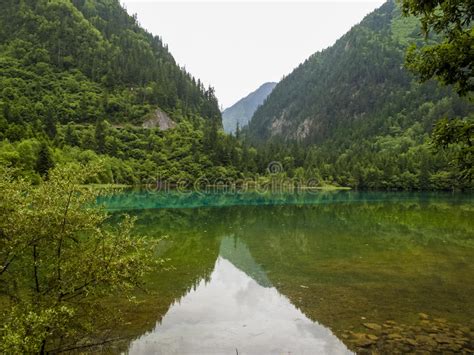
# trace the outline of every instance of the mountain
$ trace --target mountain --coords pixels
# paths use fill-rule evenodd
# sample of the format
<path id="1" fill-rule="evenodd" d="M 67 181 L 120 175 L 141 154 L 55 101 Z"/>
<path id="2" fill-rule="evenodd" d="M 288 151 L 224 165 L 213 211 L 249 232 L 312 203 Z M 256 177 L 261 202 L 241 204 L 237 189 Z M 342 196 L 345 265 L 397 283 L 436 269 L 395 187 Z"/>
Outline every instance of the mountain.
<path id="1" fill-rule="evenodd" d="M 256 90 L 230 107 L 224 110 L 222 114 L 222 119 L 224 130 L 229 133 L 234 133 L 238 122 L 240 128 L 246 125 L 258 107 L 263 104 L 268 95 L 269 95 L 277 84 L 273 82 L 269 82 L 262 85 Z"/>
<path id="2" fill-rule="evenodd" d="M 231 156 L 235 156 L 235 142 L 217 132 L 222 125 L 220 109 L 212 87 L 207 88 L 178 65 L 162 40 L 140 27 L 135 16 L 130 16 L 117 0 L 3 0 L 0 15 L 0 165 L 16 167 L 24 176 L 36 180 L 55 163 L 100 161 L 105 168 L 104 174 L 98 178 L 100 182 L 137 183 L 155 176 L 192 179 L 206 171 L 212 174 L 213 168 L 232 168 Z M 42 161 L 38 161 L 41 147 Z"/>
<path id="3" fill-rule="evenodd" d="M 205 90 L 203 86 L 177 65 L 161 39 L 147 32 L 138 25 L 136 18 L 128 15 L 117 0 L 59 0 L 55 1 L 37 0 L 4 0 L 0 14 L 1 76 L 3 109 L 9 111 L 9 119 L 24 123 L 31 123 L 33 117 L 38 116 L 39 106 L 51 111 L 57 122 L 93 122 L 105 112 L 109 121 L 137 122 L 156 105 L 168 111 L 179 109 L 186 115 L 198 114 L 202 117 L 220 119 L 217 102 L 212 91 Z M 22 106 L 19 113 L 16 106 Z"/>
<path id="4" fill-rule="evenodd" d="M 445 115 L 452 116 L 465 116 L 473 109 L 459 99 L 450 88 L 442 88 L 432 81 L 421 85 L 404 68 L 404 57 L 406 48 L 409 44 L 423 39 L 416 18 L 404 18 L 394 0 L 389 0 L 378 9 L 364 18 L 362 22 L 355 26 L 331 47 L 314 54 L 280 82 L 269 96 L 263 105 L 258 108 L 249 124 L 247 135 L 255 144 L 271 140 L 294 140 L 305 143 L 320 144 L 331 141 L 334 147 L 347 146 L 353 142 L 360 143 L 361 139 L 405 131 L 415 124 L 419 124 L 419 135 L 430 131 L 433 122 Z"/>
<path id="5" fill-rule="evenodd" d="M 411 42 L 421 40 L 417 19 L 404 19 L 394 1 L 389 1 L 354 27 L 333 46 L 312 56 L 278 84 L 264 102 L 256 111 L 238 139 L 221 131 L 221 113 L 212 87 L 204 88 L 202 83 L 178 66 L 162 40 L 141 28 L 135 16 L 129 16 L 117 0 L 3 0 L 0 15 L 0 167 L 9 166 L 22 176 L 37 183 L 53 165 L 65 163 L 98 163 L 104 170 L 89 182 L 106 183 L 147 184 L 156 180 L 188 184 L 205 175 L 209 179 L 242 177 L 268 174 L 268 162 L 279 162 L 287 177 L 308 177 L 322 184 L 337 184 L 356 188 L 399 189 L 453 189 L 460 173 L 448 163 L 456 159 L 448 152 L 434 154 L 429 138 L 433 123 L 443 117 L 466 117 L 474 110 L 448 88 L 439 86 L 434 82 L 419 84 L 403 67 L 405 49 Z"/>

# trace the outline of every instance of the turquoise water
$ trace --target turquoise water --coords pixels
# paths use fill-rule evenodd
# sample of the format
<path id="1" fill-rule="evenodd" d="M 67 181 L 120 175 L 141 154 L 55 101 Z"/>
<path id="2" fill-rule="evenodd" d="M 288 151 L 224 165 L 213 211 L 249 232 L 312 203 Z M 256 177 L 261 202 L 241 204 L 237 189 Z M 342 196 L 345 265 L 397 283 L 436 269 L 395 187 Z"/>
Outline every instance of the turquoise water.
<path id="1" fill-rule="evenodd" d="M 260 193 L 255 191 L 238 193 L 228 192 L 201 193 L 192 191 L 180 192 L 175 191 L 163 192 L 152 192 L 138 190 L 102 197 L 98 203 L 104 203 L 110 211 L 124 211 L 163 208 L 184 208 L 236 206 L 293 205 L 330 204 L 340 203 L 385 202 L 390 201 L 394 202 L 413 201 L 419 202 L 440 201 L 446 201 L 450 203 L 473 203 L 474 199 L 473 194 L 441 192 L 367 192 L 343 191 L 285 192 L 276 193 L 268 192 Z"/>
<path id="2" fill-rule="evenodd" d="M 138 296 L 142 303 L 124 310 L 128 322 L 118 330 L 130 339 L 124 350 L 134 354 L 163 353 L 252 353 L 343 353 L 375 350 L 382 352 L 425 350 L 430 351 L 468 351 L 473 344 L 474 294 L 474 198 L 468 194 L 430 193 L 327 192 L 290 194 L 192 194 L 131 192 L 105 197 L 101 200 L 115 214 L 126 212 L 137 217 L 136 232 L 151 237 L 168 236 L 160 243 L 158 256 L 167 260 L 164 267 L 148 276 L 149 293 Z"/>

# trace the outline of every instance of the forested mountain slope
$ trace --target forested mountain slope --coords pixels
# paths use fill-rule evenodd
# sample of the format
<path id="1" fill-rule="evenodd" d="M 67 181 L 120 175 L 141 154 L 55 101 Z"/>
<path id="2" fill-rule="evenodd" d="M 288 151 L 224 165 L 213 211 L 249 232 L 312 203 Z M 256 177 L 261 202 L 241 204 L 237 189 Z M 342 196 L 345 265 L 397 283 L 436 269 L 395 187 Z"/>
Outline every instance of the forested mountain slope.
<path id="1" fill-rule="evenodd" d="M 241 139 L 223 134 L 220 112 L 213 88 L 207 88 L 177 65 L 161 39 L 145 31 L 120 5 L 118 0 L 3 0 L 0 15 L 0 167 L 9 166 L 17 168 L 18 174 L 36 180 L 45 175 L 53 165 L 70 162 L 82 163 L 97 161 L 104 165 L 104 173 L 94 182 L 141 183 L 155 179 L 190 182 L 201 176 L 235 178 L 268 174 L 267 167 L 270 161 L 280 161 L 287 176 L 317 178 L 320 182 L 361 188 L 448 189 L 458 186 L 456 169 L 449 165 L 449 152 L 434 153 L 429 141 L 429 134 L 433 123 L 442 117 L 468 116 L 473 109 L 448 88 L 441 88 L 434 81 L 421 85 L 403 69 L 405 47 L 412 41 L 422 40 L 416 19 L 404 19 L 394 2 L 389 1 L 341 38 L 334 46 L 314 55 L 279 83 L 257 111 Z M 169 120 L 171 129 L 162 131 L 146 123 L 160 108 Z"/>
<path id="2" fill-rule="evenodd" d="M 266 98 L 272 91 L 277 84 L 273 82 L 268 82 L 260 86 L 257 90 L 256 90 L 240 100 L 233 105 L 225 109 L 222 113 L 223 126 L 225 131 L 231 133 L 235 132 L 237 124 L 241 127 L 245 126 L 251 118 L 258 107 L 263 104 Z"/>
<path id="3" fill-rule="evenodd" d="M 314 54 L 280 82 L 268 97 L 264 104 L 258 108 L 244 133 L 247 139 L 258 146 L 266 145 L 267 154 L 281 160 L 287 158 L 287 167 L 302 166 L 323 179 L 354 187 L 387 188 L 449 188 L 456 185 L 455 178 L 457 171 L 448 165 L 447 153 L 435 152 L 429 141 L 429 135 L 435 122 L 444 117 L 467 117 L 474 112 L 468 100 L 462 99 L 449 87 L 443 87 L 433 81 L 421 85 L 404 67 L 405 52 L 410 43 L 424 41 L 416 18 L 404 18 L 399 8 L 393 0 L 389 0 L 348 32 L 331 47 Z M 299 142 L 299 146 L 291 149 L 285 148 L 290 142 Z"/>
<path id="4" fill-rule="evenodd" d="M 219 139 L 225 139 L 217 134 L 221 121 L 221 115 L 213 88 L 206 88 L 178 66 L 160 38 L 152 35 L 141 28 L 134 17 L 128 15 L 117 0 L 4 0 L 0 14 L 0 140 L 0 163 L 16 166 L 31 176 L 44 173 L 52 164 L 63 161 L 87 161 L 103 155 L 109 167 L 105 180 L 120 182 L 135 182 L 157 171 L 161 174 L 177 175 L 177 171 L 191 177 L 203 168 L 220 165 L 217 155 Z M 158 107 L 167 112 L 179 126 L 172 132 L 157 132 L 140 128 L 146 117 Z"/>
<path id="5" fill-rule="evenodd" d="M 360 24 L 355 26 L 331 47 L 313 55 L 279 83 L 267 100 L 255 113 L 249 125 L 248 135 L 255 141 L 267 140 L 272 137 L 315 143 L 342 138 L 346 140 L 370 136 L 395 130 L 404 130 L 417 121 L 422 125 L 423 132 L 429 130 L 433 122 L 445 114 L 464 115 L 469 111 L 467 105 L 462 103 L 450 89 L 441 88 L 435 83 L 420 84 L 403 68 L 405 51 L 407 44 L 422 40 L 416 18 L 403 18 L 399 9 L 393 0 L 389 1 L 365 18 Z"/>
<path id="6" fill-rule="evenodd" d="M 129 16 L 116 0 L 91 0 L 23 1 L 7 0 L 2 5 L 0 35 L 2 59 L 2 99 L 4 110 L 11 111 L 9 117 L 27 120 L 24 116 L 32 117 L 39 112 L 34 111 L 36 103 L 41 103 L 46 111 L 54 105 L 58 121 L 71 121 L 84 122 L 94 120 L 105 110 L 109 119 L 127 121 L 139 120 L 151 104 L 168 110 L 181 109 L 185 113 L 195 113 L 207 118 L 219 117 L 217 103 L 211 92 L 207 91 L 188 74 L 178 66 L 159 37 L 154 37 L 138 26 L 135 18 Z M 22 105 L 27 112 L 16 112 L 16 104 Z"/>

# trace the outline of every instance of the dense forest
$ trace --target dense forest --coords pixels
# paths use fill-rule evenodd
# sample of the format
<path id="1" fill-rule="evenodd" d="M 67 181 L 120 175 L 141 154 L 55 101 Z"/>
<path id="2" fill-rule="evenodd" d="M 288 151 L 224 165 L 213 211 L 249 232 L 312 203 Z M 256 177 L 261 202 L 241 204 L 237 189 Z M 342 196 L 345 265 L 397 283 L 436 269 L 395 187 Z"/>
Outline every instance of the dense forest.
<path id="1" fill-rule="evenodd" d="M 17 168 L 17 174 L 37 182 L 54 166 L 69 162 L 89 163 L 100 161 L 105 170 L 89 182 L 99 183 L 140 184 L 153 179 L 191 182 L 199 177 L 235 179 L 268 177 L 269 162 L 280 162 L 279 177 L 311 179 L 321 186 L 325 184 L 377 189 L 447 189 L 472 187 L 472 181 L 460 178 L 459 169 L 450 163 L 456 150 L 436 150 L 431 144 L 430 134 L 434 123 L 442 117 L 466 117 L 472 113 L 472 106 L 449 89 L 432 82 L 421 84 L 404 69 L 405 49 L 411 41 L 423 42 L 416 18 L 403 18 L 399 7 L 390 1 L 364 19 L 332 47 L 314 55 L 279 83 L 264 104 L 256 112 L 249 126 L 230 135 L 222 131 L 222 118 L 213 88 L 206 88 L 176 63 L 162 40 L 141 28 L 135 16 L 129 16 L 117 0 L 59 0 L 55 1 L 7 0 L 0 15 L 0 164 Z M 164 130 L 143 125 L 158 107 L 176 123 L 176 128 Z"/>
<path id="2" fill-rule="evenodd" d="M 0 19 L 0 162 L 20 168 L 23 174 L 36 180 L 54 164 L 70 161 L 86 162 L 101 159 L 108 171 L 99 182 L 138 183 L 143 177 L 158 173 L 175 177 L 179 174 L 195 176 L 197 172 L 219 166 L 217 159 L 211 152 L 217 151 L 218 142 L 226 138 L 217 132 L 221 127 L 221 116 L 213 88 L 208 88 L 177 65 L 160 38 L 152 35 L 141 28 L 134 17 L 129 16 L 116 0 L 91 0 L 25 1 L 8 0 L 2 6 Z M 172 132 L 160 132 L 156 129 L 142 128 L 143 119 L 158 106 L 170 115 L 179 126 Z"/>
<path id="3" fill-rule="evenodd" d="M 430 137 L 434 124 L 441 118 L 465 117 L 472 120 L 474 110 L 468 98 L 460 98 L 452 88 L 442 86 L 433 80 L 422 84 L 405 67 L 405 53 L 410 43 L 425 44 L 418 19 L 414 17 L 403 17 L 401 8 L 393 1 L 388 1 L 383 6 L 367 16 L 360 24 L 355 26 L 331 47 L 313 55 L 279 83 L 261 107 L 256 112 L 244 133 L 248 140 L 266 149 L 281 150 L 280 157 L 288 159 L 288 165 L 303 166 L 305 170 L 339 184 L 365 188 L 434 189 L 448 189 L 452 187 L 472 186 L 472 181 L 460 181 L 458 169 L 449 164 L 455 151 L 437 151 L 431 143 Z M 429 35 L 428 43 L 435 43 L 439 39 L 434 35 Z"/>

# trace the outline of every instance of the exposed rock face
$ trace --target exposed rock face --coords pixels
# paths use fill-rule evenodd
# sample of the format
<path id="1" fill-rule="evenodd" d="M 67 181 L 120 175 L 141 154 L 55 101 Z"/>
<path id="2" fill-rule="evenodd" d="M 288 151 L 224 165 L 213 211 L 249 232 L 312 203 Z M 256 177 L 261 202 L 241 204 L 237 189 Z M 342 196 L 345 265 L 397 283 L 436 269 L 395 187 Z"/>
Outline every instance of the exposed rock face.
<path id="1" fill-rule="evenodd" d="M 297 140 L 302 140 L 306 138 L 310 133 L 312 123 L 311 119 L 307 118 L 299 125 L 296 132 L 296 136 Z"/>
<path id="2" fill-rule="evenodd" d="M 141 127 L 149 129 L 154 128 L 158 128 L 163 131 L 175 128 L 177 124 L 163 111 L 161 109 L 157 108 L 154 113 L 150 114 L 145 121 Z"/>

